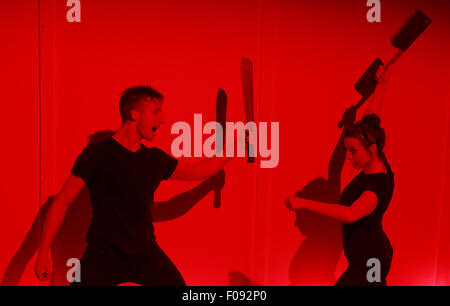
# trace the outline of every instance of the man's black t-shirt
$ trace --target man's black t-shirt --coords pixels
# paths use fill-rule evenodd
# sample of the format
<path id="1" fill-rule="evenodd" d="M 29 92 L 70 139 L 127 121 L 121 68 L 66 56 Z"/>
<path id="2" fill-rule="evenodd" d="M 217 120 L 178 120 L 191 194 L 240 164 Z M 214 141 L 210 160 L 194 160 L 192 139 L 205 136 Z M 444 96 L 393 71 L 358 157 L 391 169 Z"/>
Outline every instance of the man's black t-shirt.
<path id="1" fill-rule="evenodd" d="M 365 174 L 361 172 L 354 178 L 342 192 L 340 203 L 347 206 L 351 206 L 361 195 L 365 191 L 371 191 L 375 193 L 377 197 L 377 206 L 373 212 L 369 215 L 356 222 L 342 225 L 343 244 L 344 252 L 350 264 L 354 263 L 366 265 L 366 261 L 370 258 L 377 258 L 383 263 L 389 264 L 391 259 L 393 250 L 388 238 L 383 230 L 382 223 L 382 218 L 389 204 L 393 194 L 394 184 L 393 172 L 383 173 Z"/>
<path id="2" fill-rule="evenodd" d="M 148 148 L 142 145 L 138 151 L 134 152 L 127 149 L 113 138 L 109 137 L 101 142 L 85 148 L 77 158 L 71 172 L 85 182 L 89 188 L 93 211 L 92 221 L 87 236 L 88 245 L 98 245 L 104 247 L 112 247 L 126 254 L 135 254 L 145 252 L 156 245 L 150 209 L 154 199 L 154 193 L 162 180 L 167 180 L 173 173 L 177 165 L 177 160 L 158 148 Z"/>

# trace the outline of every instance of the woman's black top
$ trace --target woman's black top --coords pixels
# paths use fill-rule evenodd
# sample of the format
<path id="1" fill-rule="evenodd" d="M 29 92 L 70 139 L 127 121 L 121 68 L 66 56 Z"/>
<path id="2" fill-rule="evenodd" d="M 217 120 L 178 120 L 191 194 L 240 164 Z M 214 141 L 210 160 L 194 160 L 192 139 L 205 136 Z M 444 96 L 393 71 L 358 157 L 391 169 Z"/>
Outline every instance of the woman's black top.
<path id="1" fill-rule="evenodd" d="M 375 193 L 377 197 L 377 205 L 374 211 L 369 215 L 353 223 L 342 224 L 342 228 L 343 246 L 345 255 L 350 264 L 361 264 L 366 265 L 367 260 L 371 258 L 376 258 L 382 262 L 390 261 L 392 257 L 392 247 L 382 227 L 382 218 L 389 204 L 393 194 L 394 184 L 393 172 L 383 173 L 364 174 L 362 171 L 353 179 L 343 191 L 341 196 L 340 203 L 346 206 L 351 206 L 361 195 L 365 191 L 371 191 Z"/>

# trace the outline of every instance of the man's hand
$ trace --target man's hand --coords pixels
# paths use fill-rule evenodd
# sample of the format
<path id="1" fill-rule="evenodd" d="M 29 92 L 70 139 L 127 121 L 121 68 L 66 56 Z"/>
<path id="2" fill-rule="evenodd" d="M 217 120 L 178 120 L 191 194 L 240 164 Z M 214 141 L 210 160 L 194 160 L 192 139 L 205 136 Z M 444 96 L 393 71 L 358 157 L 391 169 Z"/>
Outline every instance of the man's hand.
<path id="1" fill-rule="evenodd" d="M 45 281 L 49 280 L 50 276 L 52 273 L 52 269 L 53 263 L 49 254 L 43 254 L 39 253 L 35 264 L 34 271 L 36 275 L 40 281 Z"/>

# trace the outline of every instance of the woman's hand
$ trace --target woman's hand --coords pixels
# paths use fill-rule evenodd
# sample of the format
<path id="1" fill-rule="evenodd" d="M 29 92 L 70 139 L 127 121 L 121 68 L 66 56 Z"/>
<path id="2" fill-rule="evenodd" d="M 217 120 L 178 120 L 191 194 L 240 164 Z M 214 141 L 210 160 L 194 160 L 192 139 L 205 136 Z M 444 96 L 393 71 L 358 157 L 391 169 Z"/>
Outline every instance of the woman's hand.
<path id="1" fill-rule="evenodd" d="M 294 196 L 290 196 L 285 200 L 285 204 L 288 209 L 292 211 L 296 210 L 300 210 L 304 208 L 302 199 Z"/>
<path id="2" fill-rule="evenodd" d="M 355 106 L 352 105 L 350 108 L 347 108 L 341 120 L 342 123 L 343 121 L 343 126 L 345 127 L 349 127 L 353 126 L 354 123 L 356 118 L 356 114 L 357 110 Z"/>
<path id="3" fill-rule="evenodd" d="M 382 82 L 386 81 L 389 69 L 385 69 L 387 68 L 383 65 L 382 65 L 380 66 L 379 66 L 378 70 L 377 70 L 375 78 L 378 83 L 384 83 Z"/>

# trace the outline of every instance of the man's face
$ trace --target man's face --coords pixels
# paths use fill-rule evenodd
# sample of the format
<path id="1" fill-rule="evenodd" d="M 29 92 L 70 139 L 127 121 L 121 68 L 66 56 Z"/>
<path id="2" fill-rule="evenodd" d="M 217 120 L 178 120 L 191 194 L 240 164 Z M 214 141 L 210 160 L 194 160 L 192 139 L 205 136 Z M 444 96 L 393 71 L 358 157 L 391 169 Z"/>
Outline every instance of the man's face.
<path id="1" fill-rule="evenodd" d="M 157 99 L 152 100 L 148 98 L 142 101 L 139 106 L 137 110 L 138 114 L 136 122 L 137 124 L 137 130 L 141 137 L 146 140 L 151 141 L 155 139 L 157 129 L 164 123 L 164 118 L 162 112 L 162 101 Z"/>

